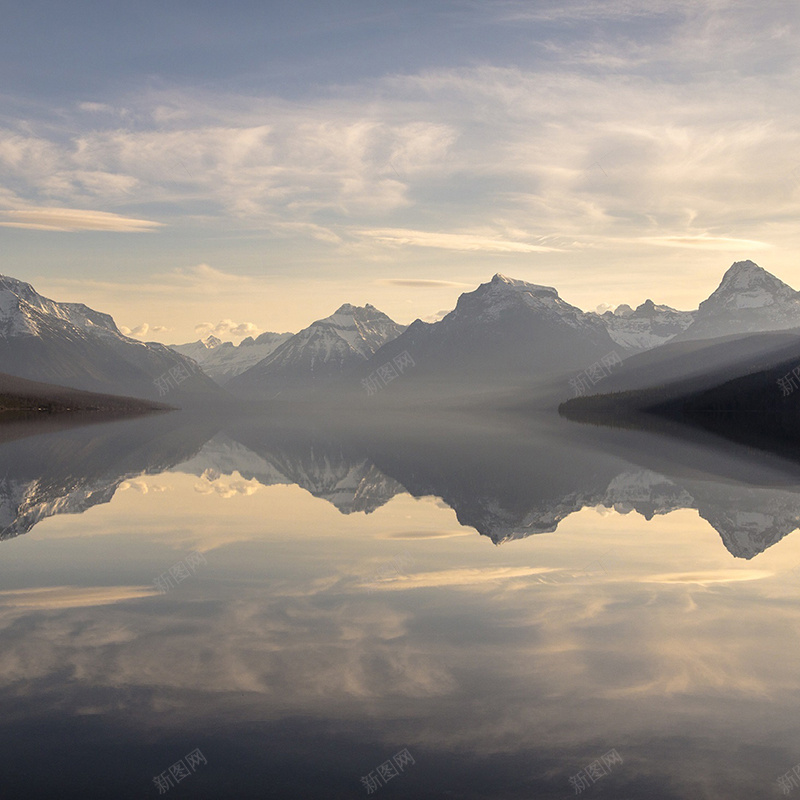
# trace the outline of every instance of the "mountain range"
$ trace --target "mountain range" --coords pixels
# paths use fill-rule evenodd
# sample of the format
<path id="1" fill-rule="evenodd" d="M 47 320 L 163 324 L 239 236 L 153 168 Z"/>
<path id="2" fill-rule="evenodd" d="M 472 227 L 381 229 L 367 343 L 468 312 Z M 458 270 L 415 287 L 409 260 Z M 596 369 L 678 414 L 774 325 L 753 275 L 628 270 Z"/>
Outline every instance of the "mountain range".
<path id="1" fill-rule="evenodd" d="M 751 261 L 740 261 L 728 268 L 716 290 L 693 311 L 681 311 L 648 300 L 634 309 L 625 304 L 605 313 L 586 312 L 562 300 L 556 289 L 498 275 L 459 298 L 455 308 L 434 323 L 417 320 L 406 328 L 372 306 L 341 305 L 331 316 L 316 321 L 296 334 L 268 332 L 235 345 L 214 337 L 169 347 L 153 342 L 144 343 L 122 334 L 111 317 L 79 303 L 57 303 L 37 293 L 29 283 L 0 276 L 0 370 L 14 376 L 85 390 L 157 400 L 176 406 L 208 405 L 233 399 L 332 402 L 337 397 L 368 399 L 372 395 L 399 400 L 429 391 L 453 395 L 551 385 L 565 398 L 568 377 L 606 362 L 609 372 L 631 374 L 626 365 L 649 358 L 651 379 L 657 370 L 671 370 L 680 378 L 688 367 L 681 362 L 708 342 L 800 328 L 800 293 Z M 707 370 L 728 362 L 704 360 L 697 368 Z M 613 375 L 597 388 L 611 391 Z M 730 353 L 748 345 L 731 340 Z M 626 370 L 616 369 L 624 359 Z"/>
<path id="2" fill-rule="evenodd" d="M 214 335 L 210 335 L 205 339 L 182 345 L 168 345 L 171 349 L 186 357 L 194 360 L 207 375 L 223 387 L 229 380 L 254 366 L 270 355 L 294 334 L 266 332 L 257 337 L 247 336 L 238 346 L 231 342 L 224 342 Z"/>
<path id="3" fill-rule="evenodd" d="M 220 398 L 221 390 L 192 359 L 187 358 L 159 343 L 143 343 L 121 333 L 111 316 L 94 310 L 83 304 L 55 302 L 37 293 L 30 284 L 0 275 L 0 371 L 13 376 L 81 390 L 156 400 L 184 405 L 194 402 L 209 402 Z"/>

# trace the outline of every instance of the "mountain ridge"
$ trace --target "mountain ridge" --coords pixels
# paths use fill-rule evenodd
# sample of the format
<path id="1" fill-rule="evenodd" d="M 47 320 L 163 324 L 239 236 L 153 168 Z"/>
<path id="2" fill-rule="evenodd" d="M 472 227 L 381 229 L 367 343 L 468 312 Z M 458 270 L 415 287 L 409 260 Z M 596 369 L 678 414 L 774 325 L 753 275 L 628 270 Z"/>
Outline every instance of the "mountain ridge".
<path id="1" fill-rule="evenodd" d="M 172 405 L 201 400 L 206 401 L 223 398 L 222 392 L 194 362 L 156 342 L 143 343 L 121 334 L 111 315 L 98 312 L 81 303 L 59 303 L 41 295 L 28 283 L 6 276 L 0 276 L 0 371 L 22 378 L 88 391 L 158 400 L 168 398 Z"/>

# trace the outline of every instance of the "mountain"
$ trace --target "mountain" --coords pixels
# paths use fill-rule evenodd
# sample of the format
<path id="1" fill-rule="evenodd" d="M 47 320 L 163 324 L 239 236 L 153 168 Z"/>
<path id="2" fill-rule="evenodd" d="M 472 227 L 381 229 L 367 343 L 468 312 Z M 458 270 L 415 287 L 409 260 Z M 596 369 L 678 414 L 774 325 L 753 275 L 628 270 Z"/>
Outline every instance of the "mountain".
<path id="1" fill-rule="evenodd" d="M 628 356 L 600 385 L 590 390 L 591 398 L 577 398 L 565 407 L 569 413 L 622 416 L 650 406 L 669 402 L 710 390 L 727 382 L 763 370 L 779 371 L 781 362 L 791 362 L 800 352 L 800 293 L 751 261 L 735 262 L 725 273 L 717 289 L 693 312 L 674 312 L 685 315 L 684 319 L 672 318 L 672 324 L 684 325 L 689 317 L 690 324 L 660 345 Z M 621 306 L 615 313 L 622 321 L 612 320 L 611 325 L 625 325 L 635 312 Z M 657 320 L 659 307 L 654 305 L 650 308 L 639 307 Z M 601 317 L 608 325 L 610 317 L 608 312 Z M 701 405 L 706 401 L 695 398 Z M 731 407 L 738 405 L 731 399 Z"/>
<path id="2" fill-rule="evenodd" d="M 369 391 L 383 374 L 392 379 L 392 394 L 402 386 L 412 391 L 423 386 L 439 391 L 455 393 L 542 381 L 549 374 L 581 370 L 620 349 L 597 314 L 586 313 L 562 300 L 554 288 L 524 282 L 496 274 L 490 282 L 460 296 L 455 309 L 438 322 L 428 324 L 418 319 L 399 336 L 376 352 L 356 377 Z"/>
<path id="3" fill-rule="evenodd" d="M 281 399 L 307 396 L 312 392 L 319 390 L 363 363 L 383 345 L 401 334 L 405 328 L 371 305 L 360 307 L 344 303 L 333 315 L 317 321 L 288 339 L 271 354 L 252 367 L 227 382 L 226 388 L 233 393 L 252 398 L 266 398 L 281 395 Z"/>
<path id="4" fill-rule="evenodd" d="M 635 309 L 623 304 L 612 311 L 607 311 L 600 316 L 612 339 L 627 351 L 642 351 L 662 345 L 685 330 L 693 323 L 696 312 L 680 311 L 665 305 L 658 305 L 649 299 Z"/>
<path id="5" fill-rule="evenodd" d="M 223 397 L 222 391 L 194 362 L 158 343 L 143 343 L 125 336 L 119 331 L 112 317 L 78 303 L 59 303 L 39 295 L 30 284 L 0 275 L 0 371 L 20 377 L 84 390 L 152 399 L 160 399 L 172 405 L 209 401 Z"/>
<path id="6" fill-rule="evenodd" d="M 680 311 L 648 300 L 634 310 L 626 304 L 599 315 L 613 340 L 628 353 L 639 352 L 657 347 L 671 341 L 684 341 L 716 338 L 733 334 L 775 331 L 800 327 L 800 294 L 776 277 L 751 261 L 741 261 L 733 264 L 724 275 L 717 289 L 694 311 Z"/>
<path id="7" fill-rule="evenodd" d="M 200 364 L 214 351 L 223 344 L 222 340 L 210 334 L 205 340 L 200 340 L 190 343 L 178 345 L 172 344 L 167 346 L 172 350 L 194 360 Z"/>
<path id="8" fill-rule="evenodd" d="M 797 405 L 800 400 L 800 337 L 795 337 L 794 345 L 771 359 L 765 359 L 758 368 L 743 375 L 728 375 L 720 383 L 687 391 L 673 392 L 665 399 L 659 396 L 654 403 L 653 393 L 642 392 L 633 394 L 645 411 L 705 429 L 735 441 L 781 454 L 795 460 L 800 439 L 800 416 Z"/>
<path id="9" fill-rule="evenodd" d="M 800 354 L 800 335 L 795 331 L 778 331 L 762 333 L 734 335 L 716 338 L 684 341 L 672 341 L 660 347 L 629 357 L 598 385 L 595 393 L 585 397 L 577 397 L 565 404 L 565 408 L 592 410 L 617 410 L 625 412 L 713 388 L 727 381 L 797 358 Z"/>
<path id="10" fill-rule="evenodd" d="M 181 345 L 168 345 L 172 350 L 194 360 L 202 367 L 203 371 L 220 385 L 224 385 L 229 380 L 245 371 L 273 353 L 277 348 L 291 337 L 292 333 L 282 333 L 264 332 L 256 338 L 247 337 L 238 346 L 230 342 L 224 342 L 212 335 L 203 340 Z"/>
<path id="11" fill-rule="evenodd" d="M 749 333 L 800 328 L 800 293 L 753 262 L 748 260 L 734 263 L 725 273 L 717 289 L 699 306 L 692 323 L 681 333 L 676 336 L 676 341 L 710 338 L 738 333 Z"/>

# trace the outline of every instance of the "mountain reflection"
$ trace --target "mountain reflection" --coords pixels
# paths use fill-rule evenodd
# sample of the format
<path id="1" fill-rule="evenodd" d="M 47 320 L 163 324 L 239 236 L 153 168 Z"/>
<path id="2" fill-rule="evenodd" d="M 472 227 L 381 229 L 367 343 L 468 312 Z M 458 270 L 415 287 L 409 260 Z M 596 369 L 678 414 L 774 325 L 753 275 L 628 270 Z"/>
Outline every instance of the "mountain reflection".
<path id="1" fill-rule="evenodd" d="M 78 525 L 51 519 L 38 531 L 1 546 L 5 580 L 0 592 L 0 747 L 4 797 L 155 797 L 152 777 L 197 748 L 209 761 L 173 794 L 200 798 L 352 798 L 362 795 L 361 777 L 406 747 L 416 761 L 384 791 L 406 797 L 517 800 L 571 796 L 569 777 L 613 749 L 624 759 L 596 790 L 632 800 L 760 797 L 795 760 L 798 678 L 787 630 L 797 630 L 796 576 L 789 569 L 800 557 L 790 541 L 750 564 L 735 563 L 703 522 L 665 514 L 691 507 L 717 528 L 730 552 L 748 559 L 793 530 L 799 499 L 793 465 L 714 440 L 579 427 L 558 419 L 406 417 L 307 427 L 297 420 L 208 419 L 174 414 L 40 433 L 1 444 L 4 537 L 18 537 L 49 516 L 88 512 Z M 587 514 L 526 546 L 513 540 L 556 529 L 569 514 L 597 505 L 655 518 L 651 524 Z M 162 592 L 153 579 L 200 552 L 203 566 Z M 493 547 L 471 532 L 474 528 L 504 547 Z M 113 767 L 85 786 L 100 764 Z"/>
<path id="2" fill-rule="evenodd" d="M 587 507 L 612 509 L 623 515 L 634 511 L 648 519 L 682 509 L 694 509 L 719 533 L 726 548 L 737 558 L 751 559 L 799 527 L 798 467 L 768 454 L 693 433 L 689 439 L 660 432 L 599 430 L 551 419 L 460 419 L 422 418 L 393 420 L 391 425 L 318 424 L 309 428 L 303 421 L 220 420 L 178 413 L 33 434 L 0 444 L 0 540 L 26 533 L 42 520 L 57 514 L 79 514 L 94 506 L 109 502 L 122 483 L 141 475 L 173 471 L 196 475 L 210 482 L 235 474 L 264 486 L 295 485 L 335 506 L 342 514 L 371 513 L 404 492 L 416 497 L 436 496 L 454 510 L 460 525 L 471 527 L 498 544 L 556 530 L 564 518 Z"/>

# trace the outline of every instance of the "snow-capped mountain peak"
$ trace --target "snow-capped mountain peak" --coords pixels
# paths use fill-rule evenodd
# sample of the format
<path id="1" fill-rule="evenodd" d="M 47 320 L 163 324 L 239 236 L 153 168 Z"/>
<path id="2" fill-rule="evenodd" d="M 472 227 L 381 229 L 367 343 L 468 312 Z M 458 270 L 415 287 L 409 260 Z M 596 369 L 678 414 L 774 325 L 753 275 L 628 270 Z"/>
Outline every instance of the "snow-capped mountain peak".
<path id="1" fill-rule="evenodd" d="M 565 323 L 573 328 L 580 329 L 596 326 L 596 321 L 580 309 L 562 300 L 555 288 L 510 278 L 497 272 L 488 283 L 482 284 L 474 291 L 460 295 L 455 309 L 451 314 L 457 318 L 465 316 L 473 317 L 477 316 L 485 320 L 497 319 L 513 310 L 532 310 L 553 321 Z"/>
<path id="2" fill-rule="evenodd" d="M 679 337 L 683 340 L 714 337 L 738 333 L 750 333 L 800 328 L 800 293 L 752 261 L 735 262 L 725 273 L 718 287 L 699 307 L 693 324 Z"/>
<path id="3" fill-rule="evenodd" d="M 221 385 L 245 371 L 273 353 L 277 348 L 291 337 L 291 333 L 264 332 L 256 338 L 248 337 L 237 346 L 231 342 L 223 342 L 212 334 L 205 339 L 186 344 L 168 346 L 173 350 L 192 359 L 200 365 L 204 372 Z"/>
<path id="4" fill-rule="evenodd" d="M 510 278 L 499 273 L 496 273 L 489 283 L 481 286 L 488 286 L 495 289 L 507 290 L 511 290 L 525 294 L 537 294 L 542 293 L 548 295 L 553 295 L 558 296 L 558 292 L 555 288 Z"/>
<path id="5" fill-rule="evenodd" d="M 361 307 L 346 303 L 339 307 L 331 316 L 314 322 L 309 327 L 297 334 L 297 344 L 302 340 L 305 347 L 311 344 L 318 350 L 323 358 L 327 358 L 327 353 L 339 346 L 340 341 L 344 342 L 359 356 L 367 358 L 384 343 L 397 335 L 403 330 L 403 326 L 399 326 L 385 314 L 370 304 Z M 387 337 L 387 325 L 389 333 Z"/>
<path id="6" fill-rule="evenodd" d="M 118 337 L 122 335 L 110 315 L 98 312 L 81 303 L 61 303 L 55 302 L 39 294 L 30 284 L 12 277 L 0 275 L 0 335 L 40 335 L 44 320 L 49 317 L 58 319 L 95 334 L 110 333 Z"/>
<path id="7" fill-rule="evenodd" d="M 605 312 L 601 317 L 612 339 L 623 348 L 633 351 L 650 349 L 665 343 L 675 336 L 688 328 L 694 320 L 694 312 L 679 311 L 668 306 L 654 303 L 650 298 L 634 309 L 627 305 L 621 305 L 614 310 Z"/>
<path id="8" fill-rule="evenodd" d="M 751 261 L 747 260 L 734 263 L 725 273 L 717 289 L 701 304 L 700 308 L 730 309 L 761 308 L 796 298 L 798 294 L 793 288 Z"/>
<path id="9" fill-rule="evenodd" d="M 75 302 L 57 302 L 41 295 L 28 283 L 8 276 L 0 276 L 0 371 L 20 377 L 85 390 L 152 398 L 165 394 L 165 375 L 173 379 L 171 399 L 183 402 L 196 392 L 207 398 L 218 395 L 218 389 L 199 369 L 197 365 L 157 343 L 144 343 L 121 334 L 111 316 Z"/>
<path id="10" fill-rule="evenodd" d="M 291 392 L 306 392 L 312 388 L 320 387 L 322 382 L 337 378 L 367 359 L 387 342 L 397 337 L 405 329 L 369 303 L 362 307 L 347 303 L 342 305 L 330 316 L 317 320 L 281 344 L 272 354 L 232 380 L 227 386 L 232 390 L 255 396 L 268 392 L 280 391 L 285 397 Z"/>

